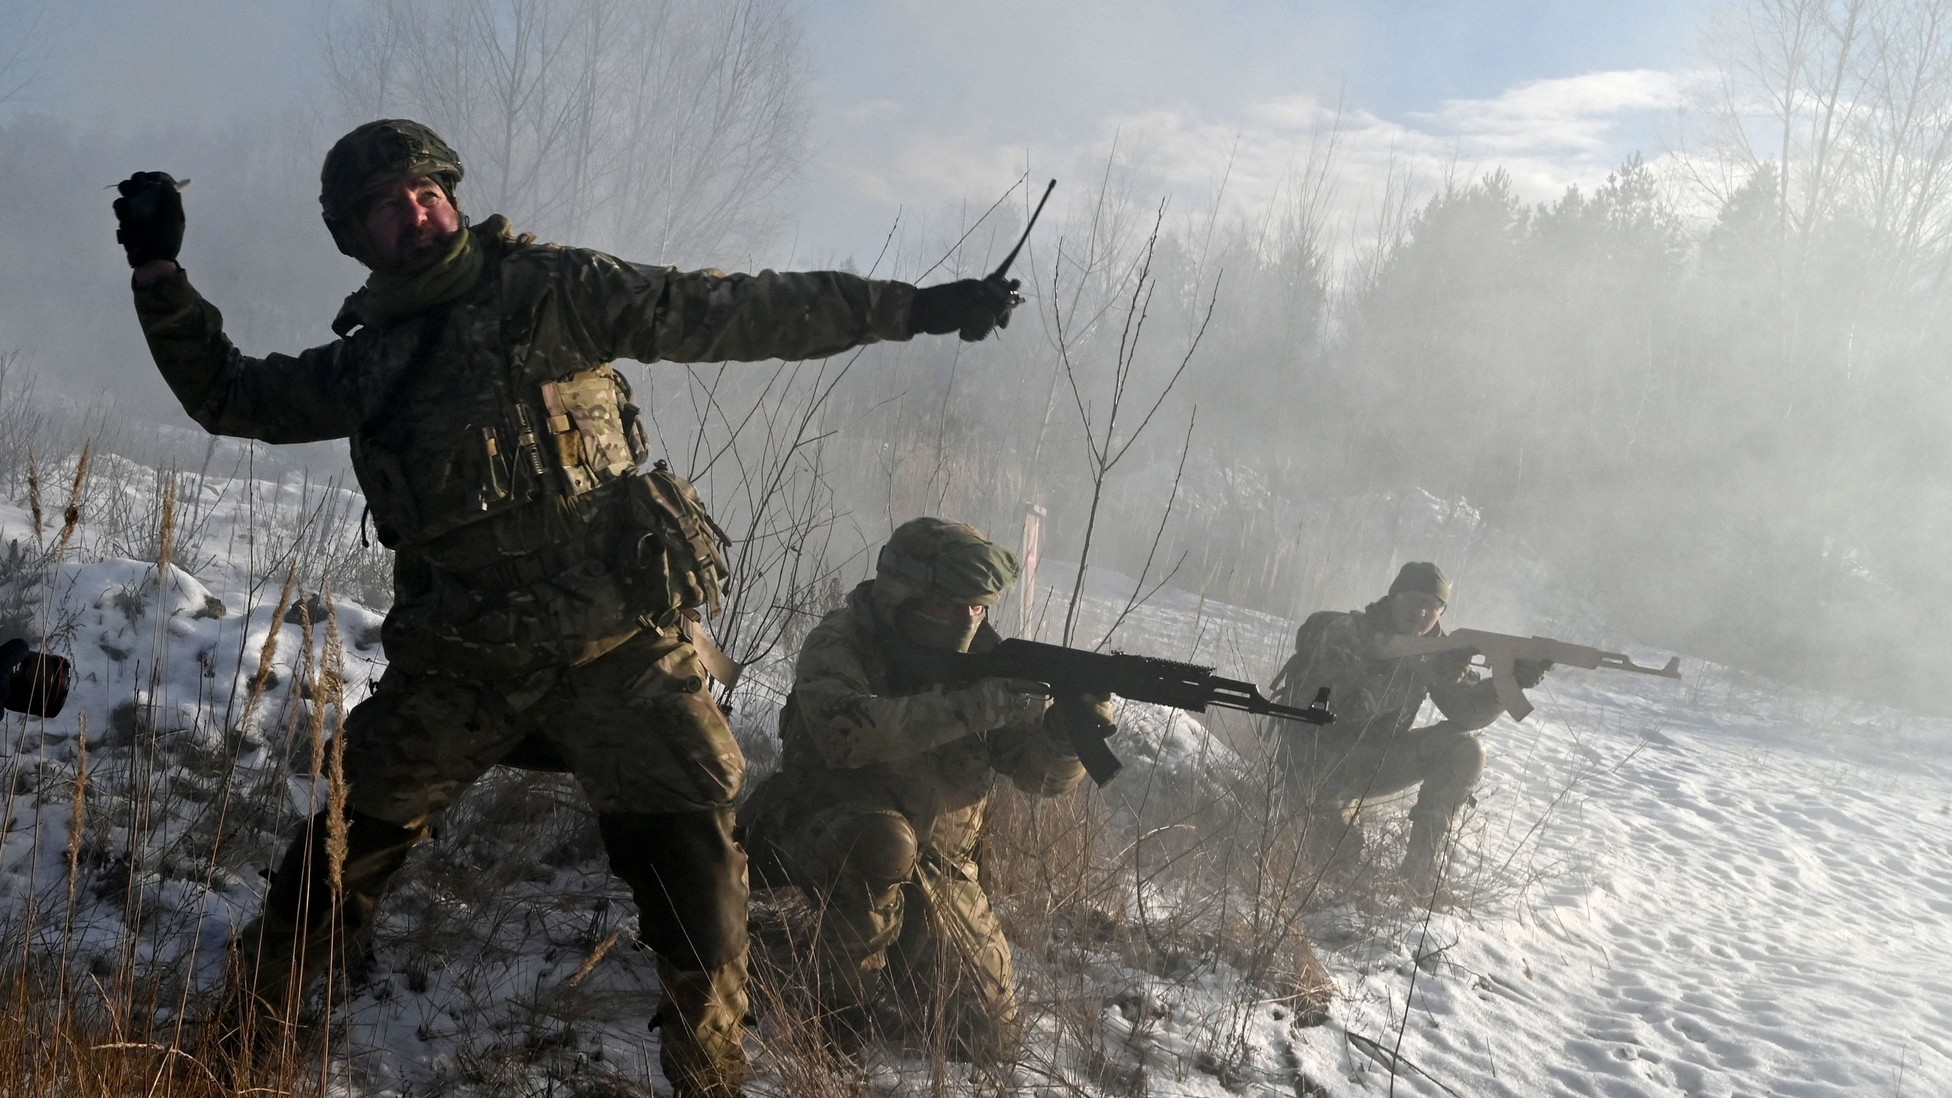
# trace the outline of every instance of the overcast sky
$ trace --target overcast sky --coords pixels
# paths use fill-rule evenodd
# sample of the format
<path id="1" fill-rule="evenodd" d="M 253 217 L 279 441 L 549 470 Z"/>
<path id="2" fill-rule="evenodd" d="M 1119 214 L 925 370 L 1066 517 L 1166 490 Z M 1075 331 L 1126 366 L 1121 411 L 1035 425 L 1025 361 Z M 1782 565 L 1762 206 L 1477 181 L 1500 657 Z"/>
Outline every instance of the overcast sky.
<path id="1" fill-rule="evenodd" d="M 978 5 L 911 0 L 827 0 L 807 7 L 808 44 L 818 85 L 814 155 L 799 206 L 803 248 L 817 255 L 851 241 L 872 248 L 898 206 L 926 210 L 955 199 L 986 205 L 1027 163 L 1033 177 L 1058 176 L 1083 195 L 1115 140 L 1143 161 L 1146 176 L 1186 206 L 1208 203 L 1232 151 L 1228 196 L 1243 210 L 1262 203 L 1341 107 L 1342 210 L 1358 208 L 1391 164 L 1430 176 L 1450 166 L 1468 176 L 1503 165 L 1529 197 L 1548 198 L 1573 182 L 1591 185 L 1634 150 L 1657 157 L 1697 51 L 1707 0 L 1656 0 L 1630 5 L 1514 0 L 1383 0 L 1310 3 L 1288 0 L 995 0 Z"/>
<path id="2" fill-rule="evenodd" d="M 789 199 L 792 231 L 781 247 L 802 262 L 872 253 L 899 209 L 920 217 L 963 203 L 984 207 L 1021 172 L 1069 181 L 1059 194 L 1083 195 L 1114 144 L 1136 159 L 1136 176 L 1189 211 L 1208 205 L 1228 163 L 1227 199 L 1239 210 L 1262 207 L 1317 135 L 1340 115 L 1338 208 L 1351 216 L 1373 197 L 1390 165 L 1428 179 L 1448 169 L 1469 176 L 1502 165 L 1528 197 L 1547 198 L 1574 182 L 1591 185 L 1632 151 L 1657 157 L 1695 55 L 1709 0 L 1645 0 L 1633 5 L 1515 0 L 986 0 L 981 5 L 922 0 L 807 0 L 798 8 L 814 83 L 811 160 Z M 0 13 L 42 8 L 31 109 L 84 121 L 154 128 L 225 118 L 291 95 L 311 62 L 323 0 L 60 0 L 0 0 Z"/>

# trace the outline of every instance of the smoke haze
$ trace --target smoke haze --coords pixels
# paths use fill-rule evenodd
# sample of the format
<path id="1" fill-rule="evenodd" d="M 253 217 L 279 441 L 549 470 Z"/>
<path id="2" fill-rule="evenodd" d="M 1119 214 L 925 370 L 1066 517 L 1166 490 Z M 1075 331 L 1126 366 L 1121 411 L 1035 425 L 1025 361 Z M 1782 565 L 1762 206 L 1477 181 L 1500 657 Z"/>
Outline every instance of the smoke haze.
<path id="1" fill-rule="evenodd" d="M 824 571 L 772 583 L 859 578 L 870 546 L 908 514 L 948 511 L 1011 535 L 1027 501 L 1047 507 L 1046 551 L 1288 615 L 1367 600 L 1401 559 L 1442 558 L 1460 582 L 1459 614 L 1575 616 L 1602 641 L 1625 638 L 1881 698 L 1927 706 L 1952 630 L 1913 611 L 1951 594 L 1936 562 L 1946 509 L 1943 291 L 1951 194 L 1941 128 L 1893 129 L 1907 102 L 1934 120 L 1952 111 L 1952 86 L 1897 87 L 1874 58 L 1927 48 L 1892 5 L 1862 40 L 1812 44 L 1856 89 L 1826 131 L 1817 69 L 1792 74 L 1813 91 L 1782 109 L 1728 74 L 1772 72 L 1758 4 L 1668 4 L 1621 14 L 1541 15 L 1522 4 L 1294 6 L 1283 3 L 1007 4 L 976 10 L 891 0 L 822 5 L 605 3 L 31 4 L 0 0 L 0 24 L 25 45 L 0 75 L 1 218 L 0 351 L 95 415 L 184 426 L 139 343 L 103 186 L 146 167 L 193 178 L 184 263 L 247 351 L 293 350 L 328 340 L 326 321 L 363 273 L 333 251 L 316 218 L 316 163 L 337 133 L 377 113 L 413 114 L 454 137 L 471 169 L 462 204 L 558 239 L 684 266 L 845 265 L 921 282 L 985 271 L 1009 248 L 1043 177 L 1060 176 L 1059 195 L 1016 268 L 1031 299 L 1002 340 L 971 347 L 929 340 L 808 367 L 639 371 L 667 452 L 685 459 L 735 525 L 772 530 L 782 508 L 823 523 Z M 571 122 L 551 108 L 481 115 L 483 64 L 431 60 L 466 17 L 498 26 L 546 10 L 560 15 L 535 102 L 598 104 Z M 793 469 L 783 497 L 752 497 L 715 457 L 740 449 Z M 702 129 L 676 107 L 710 99 L 739 125 Z M 731 40 L 763 62 L 735 81 L 714 46 Z M 551 142 L 571 132 L 593 154 L 565 159 Z M 503 150 L 485 138 L 497 124 L 522 136 Z"/>

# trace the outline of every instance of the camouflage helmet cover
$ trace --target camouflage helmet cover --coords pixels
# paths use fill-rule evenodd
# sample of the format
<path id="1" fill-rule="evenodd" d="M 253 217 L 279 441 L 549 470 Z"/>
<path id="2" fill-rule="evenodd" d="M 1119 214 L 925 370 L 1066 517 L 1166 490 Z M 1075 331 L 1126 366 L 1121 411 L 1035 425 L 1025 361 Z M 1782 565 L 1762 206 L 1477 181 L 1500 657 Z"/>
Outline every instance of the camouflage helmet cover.
<path id="1" fill-rule="evenodd" d="M 1388 591 L 1391 596 L 1401 593 L 1413 593 L 1430 597 L 1447 606 L 1452 598 L 1452 585 L 1439 566 L 1432 562 L 1410 562 L 1403 565 Z"/>
<path id="2" fill-rule="evenodd" d="M 900 602 L 912 597 L 933 597 L 969 604 L 994 605 L 1019 575 L 1019 562 L 1012 551 L 989 542 L 980 530 L 968 524 L 929 517 L 910 520 L 896 529 L 877 557 L 876 593 L 882 602 Z"/>
<path id="3" fill-rule="evenodd" d="M 465 171 L 457 154 L 428 126 L 406 119 L 382 119 L 363 124 L 339 139 L 327 154 L 321 172 L 320 202 L 324 221 L 342 252 L 358 258 L 362 241 L 354 230 L 362 204 L 383 187 L 420 176 L 430 176 L 440 181 L 451 199 Z"/>

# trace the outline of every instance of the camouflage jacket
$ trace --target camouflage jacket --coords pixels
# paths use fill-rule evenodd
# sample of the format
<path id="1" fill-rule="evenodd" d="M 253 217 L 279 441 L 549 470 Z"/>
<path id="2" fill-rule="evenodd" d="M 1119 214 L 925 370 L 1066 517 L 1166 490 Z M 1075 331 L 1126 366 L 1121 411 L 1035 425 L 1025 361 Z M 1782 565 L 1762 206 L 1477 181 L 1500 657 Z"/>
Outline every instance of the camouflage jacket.
<path id="1" fill-rule="evenodd" d="M 903 692 L 893 680 L 884 645 L 890 643 L 869 602 L 870 581 L 854 589 L 843 607 L 829 614 L 809 633 L 797 662 L 792 693 L 780 720 L 784 754 L 780 779 L 787 784 L 788 817 L 842 802 L 901 812 L 914 826 L 925 849 L 958 864 L 969 861 L 981 831 L 994 778 L 1005 776 L 1030 795 L 1055 796 L 1076 788 L 1085 773 L 1071 748 L 1039 721 L 993 727 L 994 715 L 977 690 L 932 686 Z M 1002 639 L 985 623 L 971 647 L 981 652 Z"/>
<path id="2" fill-rule="evenodd" d="M 1357 612 L 1321 611 L 1307 618 L 1297 632 L 1296 652 L 1273 681 L 1275 697 L 1290 704 L 1307 704 L 1321 686 L 1328 686 L 1336 721 L 1318 733 L 1322 739 L 1352 741 L 1363 738 L 1400 734 L 1410 729 L 1427 696 L 1454 727 L 1468 732 L 1489 725 L 1503 712 L 1491 682 L 1457 661 L 1456 654 L 1446 653 L 1385 660 L 1374 656 L 1377 638 L 1387 634 L 1385 602 L 1379 601 Z"/>
<path id="3" fill-rule="evenodd" d="M 907 339 L 912 286 L 833 272 L 736 275 L 633 264 L 599 252 L 517 240 L 498 216 L 469 230 L 487 253 L 480 282 L 452 303 L 294 355 L 245 356 L 224 335 L 221 314 L 178 272 L 135 290 L 136 310 L 156 363 L 185 410 L 208 431 L 280 443 L 349 438 L 353 465 L 383 542 L 397 551 L 395 605 L 386 625 L 389 654 L 497 677 L 594 659 L 638 630 L 617 566 L 624 480 L 648 454 L 627 383 L 609 364 L 615 358 L 693 362 L 820 357 L 881 339 Z"/>

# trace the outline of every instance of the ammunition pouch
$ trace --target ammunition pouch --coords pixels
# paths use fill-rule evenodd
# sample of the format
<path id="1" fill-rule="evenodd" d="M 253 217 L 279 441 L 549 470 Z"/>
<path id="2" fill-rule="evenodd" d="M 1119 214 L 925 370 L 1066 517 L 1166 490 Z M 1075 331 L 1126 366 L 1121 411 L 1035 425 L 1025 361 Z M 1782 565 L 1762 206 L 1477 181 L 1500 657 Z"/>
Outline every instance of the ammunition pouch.
<path id="1" fill-rule="evenodd" d="M 730 570 L 724 551 L 731 541 L 708 513 L 694 485 L 671 471 L 661 459 L 649 471 L 630 478 L 624 483 L 622 565 L 629 580 L 634 606 L 647 623 L 661 627 L 675 625 L 686 612 L 701 607 L 716 616 L 729 585 Z"/>

